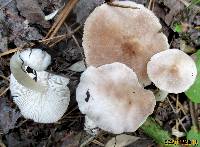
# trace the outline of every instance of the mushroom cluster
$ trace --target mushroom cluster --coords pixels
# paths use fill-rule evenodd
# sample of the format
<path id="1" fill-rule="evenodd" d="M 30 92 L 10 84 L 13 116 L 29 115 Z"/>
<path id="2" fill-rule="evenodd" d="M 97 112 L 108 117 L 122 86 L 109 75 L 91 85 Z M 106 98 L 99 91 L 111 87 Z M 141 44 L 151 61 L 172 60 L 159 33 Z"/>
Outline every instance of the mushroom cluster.
<path id="1" fill-rule="evenodd" d="M 177 49 L 169 49 L 169 45 L 166 37 L 161 31 L 162 27 L 157 17 L 149 10 L 142 5 L 129 1 L 114 1 L 112 5 L 107 4 L 103 4 L 95 9 L 90 15 L 85 23 L 83 39 L 83 46 L 86 58 L 86 63 L 90 66 L 86 69 L 82 67 L 83 61 L 68 69 L 80 71 L 86 70 L 82 73 L 76 92 L 76 98 L 80 110 L 85 116 L 85 129 L 89 132 L 98 128 L 117 134 L 125 132 L 132 132 L 137 130 L 144 122 L 149 115 L 153 113 L 156 102 L 155 96 L 162 100 L 166 97 L 168 93 L 179 93 L 185 91 L 194 83 L 197 73 L 196 65 L 192 59 L 185 53 Z M 45 71 L 51 62 L 51 58 L 49 54 L 39 49 L 28 49 L 22 52 L 18 52 L 11 58 L 10 65 L 11 70 L 10 85 L 11 95 L 25 118 L 33 119 L 35 122 L 46 123 L 52 123 L 58 121 L 63 115 L 67 109 L 70 98 L 70 94 L 68 86 L 69 79 L 62 76 L 55 75 Z M 144 89 L 144 86 L 150 85 L 152 81 L 159 89 L 158 93 Z M 34 71 L 34 78 L 26 70 L 27 66 Z M 119 5 L 125 7 L 116 7 L 113 5 Z"/>
<path id="2" fill-rule="evenodd" d="M 98 66 L 115 62 L 120 62 L 125 64 L 134 70 L 139 78 L 139 82 L 145 86 L 151 83 L 147 75 L 146 67 L 147 63 L 152 55 L 161 51 L 168 49 L 169 45 L 166 37 L 161 31 L 162 26 L 161 25 L 158 18 L 154 14 L 154 13 L 140 4 L 136 4 L 135 2 L 127 1 L 114 1 L 113 4 L 117 4 L 129 7 L 131 8 L 123 8 L 111 6 L 105 3 L 95 9 L 86 20 L 84 28 L 83 41 L 82 46 L 83 44 L 84 51 L 86 58 L 87 65 Z"/>
<path id="3" fill-rule="evenodd" d="M 80 82 L 77 88 L 76 95 L 78 103 L 79 108 L 82 113 L 86 114 L 87 121 L 85 122 L 86 130 L 94 129 L 95 126 L 102 129 L 116 134 L 124 132 L 132 132 L 138 129 L 139 127 L 153 111 L 155 106 L 156 102 L 155 98 L 152 92 L 143 88 L 139 83 L 136 74 L 130 68 L 125 65 L 121 63 L 115 63 L 103 65 L 97 68 L 90 66 L 86 70 L 81 76 Z"/>
<path id="4" fill-rule="evenodd" d="M 155 96 L 160 100 L 164 100 L 168 93 L 179 93 L 188 89 L 193 83 L 196 77 L 197 72 L 195 64 L 193 60 L 188 55 L 177 49 L 169 49 L 169 45 L 166 37 L 161 31 L 161 25 L 157 17 L 149 10 L 142 5 L 129 1 L 115 1 L 110 5 L 105 3 L 95 9 L 86 20 L 84 28 L 83 41 L 83 46 L 86 59 L 86 63 L 90 66 L 82 73 L 76 93 L 76 98 L 81 112 L 86 115 L 85 120 L 85 129 L 90 133 L 96 133 L 96 127 L 116 134 L 126 132 L 132 132 L 138 129 L 148 116 L 153 112 L 156 101 Z M 152 81 L 159 90 L 153 94 L 150 90 L 145 90 L 143 87 L 151 84 Z"/>
<path id="5" fill-rule="evenodd" d="M 39 49 L 28 49 L 22 52 L 18 52 L 13 55 L 10 61 L 11 74 L 10 79 L 10 86 L 11 94 L 15 102 L 18 106 L 23 116 L 26 118 L 34 120 L 35 122 L 46 123 L 52 123 L 58 121 L 62 117 L 66 110 L 68 106 L 70 98 L 70 92 L 67 86 L 69 79 L 64 77 L 52 74 L 45 71 L 43 71 L 47 68 L 51 61 L 51 58 L 49 54 Z M 32 76 L 25 71 L 27 66 L 34 70 L 35 70 L 35 77 L 30 77 Z"/>

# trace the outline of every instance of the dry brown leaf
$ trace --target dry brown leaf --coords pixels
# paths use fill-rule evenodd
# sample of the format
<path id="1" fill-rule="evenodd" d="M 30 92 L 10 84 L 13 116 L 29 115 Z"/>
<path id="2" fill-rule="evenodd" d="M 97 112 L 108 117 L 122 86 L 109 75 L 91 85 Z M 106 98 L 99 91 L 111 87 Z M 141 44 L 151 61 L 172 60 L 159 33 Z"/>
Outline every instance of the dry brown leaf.
<path id="1" fill-rule="evenodd" d="M 120 134 L 122 135 L 117 135 L 117 136 L 112 138 L 112 139 L 108 141 L 105 147 L 123 147 L 128 145 L 138 140 L 140 138 L 138 137 L 124 134 Z"/>
<path id="2" fill-rule="evenodd" d="M 19 0 L 15 1 L 17 2 L 17 7 L 20 12 L 20 14 L 26 18 L 30 23 L 35 23 L 41 25 L 45 28 L 49 28 L 50 26 L 48 22 L 44 19 L 45 17 L 44 13 L 43 12 L 39 6 L 37 1 L 35 0 Z"/>

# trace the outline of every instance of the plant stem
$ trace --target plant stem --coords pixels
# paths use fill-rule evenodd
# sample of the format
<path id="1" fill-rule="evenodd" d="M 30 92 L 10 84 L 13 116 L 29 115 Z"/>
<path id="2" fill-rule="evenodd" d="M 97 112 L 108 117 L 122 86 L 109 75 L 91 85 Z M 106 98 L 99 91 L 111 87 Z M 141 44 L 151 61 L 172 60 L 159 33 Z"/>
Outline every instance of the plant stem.
<path id="1" fill-rule="evenodd" d="M 158 123 L 156 123 L 154 119 L 150 117 L 148 117 L 145 123 L 140 127 L 144 132 L 145 134 L 154 139 L 156 143 L 157 143 L 161 146 L 176 147 L 180 146 L 178 145 L 172 144 L 168 145 L 170 144 L 165 144 L 165 140 L 172 140 L 171 136 L 168 131 L 163 130 Z"/>

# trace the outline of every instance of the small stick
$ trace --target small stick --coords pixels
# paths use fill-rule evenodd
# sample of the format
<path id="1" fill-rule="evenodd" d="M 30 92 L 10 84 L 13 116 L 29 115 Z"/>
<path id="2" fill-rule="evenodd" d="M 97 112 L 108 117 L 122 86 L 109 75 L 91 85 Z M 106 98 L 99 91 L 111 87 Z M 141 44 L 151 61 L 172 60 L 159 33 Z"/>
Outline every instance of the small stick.
<path id="1" fill-rule="evenodd" d="M 2 6 L 1 5 L 0 10 L 7 6 L 9 3 L 13 1 L 14 0 L 11 0 L 9 1 Z"/>
<path id="2" fill-rule="evenodd" d="M 105 147 L 105 145 L 99 141 L 95 139 L 91 142 L 93 143 L 103 147 Z"/>
<path id="3" fill-rule="evenodd" d="M 0 75 L 0 77 L 8 81 L 9 81 L 9 79 L 3 75 Z"/>
<path id="4" fill-rule="evenodd" d="M 64 22 L 67 17 L 78 1 L 79 0 L 70 0 L 66 5 L 56 21 L 51 28 L 47 34 L 45 38 L 46 39 L 52 37 L 57 33 L 61 26 Z"/>
<path id="5" fill-rule="evenodd" d="M 175 110 L 173 106 L 168 97 L 167 96 L 168 103 L 169 101 L 170 106 L 175 114 L 177 114 L 177 110 Z M 178 119 L 179 124 L 181 125 L 185 132 L 187 132 L 187 131 L 179 118 L 177 118 L 176 122 Z"/>
<path id="6" fill-rule="evenodd" d="M 179 122 L 176 118 L 176 127 L 175 127 L 179 132 Z M 178 103 L 179 99 L 178 101 L 179 98 L 177 94 L 176 103 L 176 108 L 178 111 Z M 178 139 L 177 136 L 176 138 Z"/>
<path id="7" fill-rule="evenodd" d="M 107 2 L 108 5 L 111 6 L 115 7 L 126 8 L 135 9 L 139 9 L 141 8 L 135 7 L 127 6 L 119 4 L 116 4 L 111 2 Z"/>
<path id="8" fill-rule="evenodd" d="M 5 94 L 9 89 L 9 87 L 7 87 L 0 95 L 1 96 Z"/>
<path id="9" fill-rule="evenodd" d="M 96 137 L 97 136 L 93 136 L 91 137 L 85 141 L 80 145 L 80 147 L 84 147 L 91 143 Z"/>
<path id="10" fill-rule="evenodd" d="M 80 51 L 81 49 L 81 48 L 75 36 L 76 35 L 72 35 L 72 37 L 74 41 L 79 49 Z M 81 50 L 81 55 L 83 59 L 85 67 L 87 67 L 87 63 L 86 63 L 84 54 Z M 67 30 L 67 32 L 68 30 L 70 34 L 71 32 L 70 27 L 66 24 L 65 23 Z"/>
<path id="11" fill-rule="evenodd" d="M 188 115 L 187 114 L 185 109 L 179 101 L 178 100 L 178 105 L 180 109 L 181 109 L 184 114 L 184 115 Z M 170 97 L 175 101 L 176 98 L 172 96 Z"/>
<path id="12" fill-rule="evenodd" d="M 192 123 L 195 128 L 199 128 L 197 127 L 197 123 L 198 121 L 196 119 L 195 110 L 193 102 L 190 101 L 189 104 L 190 112 L 192 120 Z"/>
<path id="13" fill-rule="evenodd" d="M 2 57 L 9 54 L 14 53 L 20 50 L 22 50 L 22 48 L 20 47 L 18 47 L 14 49 L 11 49 L 0 54 L 0 57 Z"/>
<path id="14" fill-rule="evenodd" d="M 81 28 L 81 25 L 79 26 L 74 30 L 72 31 L 74 32 L 69 33 L 65 35 L 64 35 L 58 39 L 58 40 L 54 42 L 50 45 L 48 46 L 51 47 L 52 47 L 59 42 L 64 39 L 67 38 L 71 37 L 71 36 Z"/>

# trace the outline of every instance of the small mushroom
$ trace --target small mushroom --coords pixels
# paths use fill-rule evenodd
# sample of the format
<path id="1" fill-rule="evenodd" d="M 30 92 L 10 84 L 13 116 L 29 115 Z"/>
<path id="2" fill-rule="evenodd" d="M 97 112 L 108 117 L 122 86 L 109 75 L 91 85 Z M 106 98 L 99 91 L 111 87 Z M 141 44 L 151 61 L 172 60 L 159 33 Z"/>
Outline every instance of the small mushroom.
<path id="1" fill-rule="evenodd" d="M 45 123 L 52 123 L 58 121 L 62 117 L 66 110 L 68 106 L 70 98 L 70 92 L 67 86 L 69 79 L 64 77 L 52 74 L 44 71 L 48 66 L 50 64 L 51 58 L 46 52 L 39 49 L 28 49 L 20 53 L 20 51 L 13 55 L 10 61 L 11 74 L 10 79 L 10 86 L 11 94 L 15 103 L 17 104 L 22 114 L 25 118 L 32 119 L 36 122 Z M 28 66 L 35 70 L 36 80 L 32 79 L 30 74 L 27 73 L 25 69 L 26 66 Z"/>
<path id="2" fill-rule="evenodd" d="M 86 20 L 84 28 L 83 41 L 83 46 L 86 58 L 86 61 L 89 66 L 98 66 L 115 62 L 120 62 L 125 64 L 134 70 L 138 76 L 140 83 L 146 86 L 151 83 L 147 75 L 146 67 L 147 63 L 152 55 L 159 52 L 170 48 L 166 37 L 161 31 L 162 26 L 159 22 L 159 19 L 155 16 L 153 12 L 146 8 L 142 5 L 129 1 L 116 1 L 112 3 L 126 6 L 130 6 L 130 8 L 123 8 L 107 5 L 109 4 L 103 4 L 95 9 Z"/>
<path id="3" fill-rule="evenodd" d="M 165 91 L 169 93 L 180 93 L 185 91 L 194 83 L 197 73 L 197 69 L 195 63 L 191 57 L 186 54 L 182 51 L 177 49 L 168 49 L 170 50 L 163 51 L 152 56 L 150 60 L 147 65 L 147 72 L 150 79 L 158 88 Z"/>
<path id="4" fill-rule="evenodd" d="M 86 130 L 95 129 L 91 126 L 97 127 L 102 129 L 116 134 L 124 132 L 132 132 L 138 129 L 146 119 L 153 111 L 156 103 L 155 97 L 151 91 L 143 89 L 143 88 L 139 83 L 136 74 L 130 68 L 125 65 L 121 63 L 115 63 L 103 65 L 97 68 L 91 66 L 86 69 L 81 76 L 79 85 L 78 85 L 76 93 L 76 97 L 80 111 L 84 114 L 86 114 L 87 121 L 85 122 Z"/>

